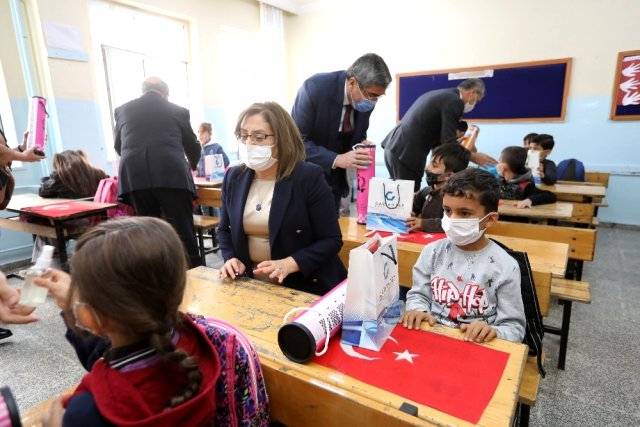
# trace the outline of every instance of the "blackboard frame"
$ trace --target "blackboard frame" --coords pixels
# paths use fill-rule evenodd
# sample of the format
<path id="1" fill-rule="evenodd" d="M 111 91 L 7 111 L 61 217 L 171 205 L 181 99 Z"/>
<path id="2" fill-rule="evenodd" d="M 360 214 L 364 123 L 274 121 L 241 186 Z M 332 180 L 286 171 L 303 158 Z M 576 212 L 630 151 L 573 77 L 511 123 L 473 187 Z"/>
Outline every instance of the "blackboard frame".
<path id="1" fill-rule="evenodd" d="M 516 73 L 525 70 L 537 70 L 541 71 L 553 69 L 556 80 L 553 96 L 555 100 L 551 107 L 556 113 L 550 115 L 507 117 L 474 117 L 475 113 L 465 114 L 465 118 L 474 122 L 539 122 L 564 121 L 566 116 L 566 107 L 570 82 L 572 58 L 558 58 L 560 59 L 542 60 L 517 63 L 513 63 L 438 70 L 396 74 L 396 102 L 397 120 L 399 121 L 407 108 L 408 102 L 413 103 L 422 93 L 442 87 L 427 88 L 431 83 L 425 79 L 424 84 L 426 88 L 418 93 L 403 94 L 403 86 L 406 88 L 410 78 L 432 76 L 432 79 L 440 79 L 452 73 L 465 76 L 455 80 L 450 80 L 450 85 L 445 86 L 453 88 L 465 78 L 476 77 L 483 78 L 483 71 L 486 78 L 493 78 L 485 75 L 489 72 L 497 78 L 504 75 L 512 70 Z M 492 96 L 489 80 L 487 80 L 488 96 Z M 525 94 L 521 99 L 526 103 L 528 98 Z"/>
<path id="2" fill-rule="evenodd" d="M 622 71 L 623 61 L 627 58 L 635 56 L 640 56 L 640 50 L 633 50 L 631 51 L 624 51 L 618 53 L 616 70 L 614 78 L 614 85 L 613 87 L 611 111 L 610 116 L 611 120 L 640 120 L 640 105 L 627 105 L 629 106 L 618 105 L 619 88 L 622 78 Z M 640 93 L 640 89 L 638 89 L 633 92 Z M 635 74 L 640 76 L 640 73 Z M 636 80 L 640 80 L 637 77 Z"/>

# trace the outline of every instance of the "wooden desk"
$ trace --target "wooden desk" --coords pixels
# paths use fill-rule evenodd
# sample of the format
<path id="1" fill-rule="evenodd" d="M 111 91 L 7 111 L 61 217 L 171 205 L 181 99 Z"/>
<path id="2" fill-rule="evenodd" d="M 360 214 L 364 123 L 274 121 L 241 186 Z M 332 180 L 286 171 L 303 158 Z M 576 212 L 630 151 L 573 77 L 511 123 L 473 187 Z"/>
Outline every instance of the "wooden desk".
<path id="1" fill-rule="evenodd" d="M 556 194 L 558 200 L 581 202 L 591 202 L 593 198 L 603 198 L 606 194 L 606 187 L 599 185 L 595 185 L 580 183 L 565 184 L 557 183 L 554 185 L 538 185 L 539 189 L 550 191 Z"/>
<path id="2" fill-rule="evenodd" d="M 59 252 L 61 266 L 65 267 L 68 259 L 66 249 L 67 240 L 77 236 L 84 231 L 83 227 L 69 226 L 68 222 L 74 220 L 92 217 L 93 216 L 106 214 L 107 210 L 117 207 L 117 204 L 105 203 L 99 203 L 83 200 L 48 198 L 43 198 L 34 194 L 23 194 L 14 196 L 5 210 L 42 219 L 49 221 L 50 225 L 42 224 L 22 223 L 16 219 L 4 218 L 0 219 L 0 227 L 48 237 L 55 237 L 57 241 L 57 248 Z M 30 207 L 51 205 L 66 202 L 72 202 L 86 206 L 85 210 L 67 215 L 56 217 L 50 217 L 45 214 L 37 213 L 24 210 L 24 208 Z"/>
<path id="3" fill-rule="evenodd" d="M 303 365 L 288 360 L 280 350 L 277 341 L 277 332 L 284 316 L 291 308 L 310 305 L 318 296 L 248 279 L 228 280 L 218 280 L 218 271 L 203 266 L 189 271 L 189 279 L 181 310 L 219 318 L 234 324 L 247 334 L 259 353 L 264 372 L 271 405 L 272 418 L 293 427 L 298 425 L 313 426 L 376 425 L 392 426 L 440 424 L 453 425 L 470 425 L 468 423 L 431 408 L 411 402 L 418 407 L 419 419 L 397 410 L 406 399 L 363 383 L 334 370 L 311 362 Z M 526 346 L 497 339 L 486 345 L 510 354 L 502 379 L 490 403 L 480 421 L 481 425 L 510 425 L 518 397 L 518 390 L 527 352 Z M 459 330 L 438 325 L 431 330 L 459 339 L 463 338 Z"/>
<path id="4" fill-rule="evenodd" d="M 218 188 L 222 186 L 223 179 L 221 178 L 208 181 L 203 177 L 194 177 L 194 182 L 197 188 Z"/>
<path id="5" fill-rule="evenodd" d="M 515 250 L 527 252 L 532 270 L 543 273 L 551 272 L 553 276 L 564 277 L 566 271 L 569 253 L 569 244 L 559 243 L 487 234 L 487 236 L 495 239 Z M 344 264 L 348 266 L 349 251 L 367 241 L 370 237 L 365 236 L 369 231 L 365 226 L 357 223 L 355 218 L 343 217 L 339 219 L 343 239 L 343 246 L 340 252 L 340 256 Z M 412 270 L 424 246 L 417 243 L 407 242 L 398 242 L 399 275 L 401 285 L 410 287 L 412 283 Z"/>
<path id="6" fill-rule="evenodd" d="M 540 220 L 557 219 L 570 219 L 573 215 L 573 204 L 566 202 L 560 202 L 538 205 L 527 208 L 517 208 L 516 205 L 519 201 L 511 200 L 500 200 L 498 211 L 500 215 L 506 215 L 510 216 L 523 217 Z"/>

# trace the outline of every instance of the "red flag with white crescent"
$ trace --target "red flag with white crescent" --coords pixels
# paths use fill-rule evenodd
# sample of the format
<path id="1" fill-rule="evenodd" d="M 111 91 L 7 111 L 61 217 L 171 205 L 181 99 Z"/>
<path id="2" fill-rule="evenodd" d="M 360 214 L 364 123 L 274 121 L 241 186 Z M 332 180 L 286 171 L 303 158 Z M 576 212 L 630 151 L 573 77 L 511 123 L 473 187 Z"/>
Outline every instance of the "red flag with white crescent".
<path id="1" fill-rule="evenodd" d="M 480 345 L 455 339 L 431 332 L 408 329 L 398 325 L 379 352 L 344 345 L 337 339 L 332 340 L 327 353 L 323 356 L 314 358 L 314 362 L 337 370 L 363 382 L 398 395 L 416 403 L 431 407 L 472 423 L 477 423 L 491 399 L 500 381 L 510 354 Z"/>

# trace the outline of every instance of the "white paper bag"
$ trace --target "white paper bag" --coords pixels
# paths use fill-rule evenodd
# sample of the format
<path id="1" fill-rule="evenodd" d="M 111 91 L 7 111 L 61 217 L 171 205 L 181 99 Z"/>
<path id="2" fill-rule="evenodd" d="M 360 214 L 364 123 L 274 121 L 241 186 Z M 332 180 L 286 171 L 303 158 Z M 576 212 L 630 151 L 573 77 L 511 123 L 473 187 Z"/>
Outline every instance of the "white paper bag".
<path id="1" fill-rule="evenodd" d="M 207 180 L 218 179 L 223 179 L 225 171 L 224 164 L 224 160 L 222 154 L 212 154 L 210 155 L 206 155 L 204 159 L 204 170 L 205 176 Z"/>
<path id="2" fill-rule="evenodd" d="M 367 229 L 373 230 L 386 231 L 397 233 L 406 233 L 409 228 L 405 226 L 405 222 L 411 215 L 413 196 L 414 182 L 407 180 L 394 180 L 375 177 L 370 180 L 369 185 L 368 204 L 366 225 Z"/>
<path id="3" fill-rule="evenodd" d="M 343 315 L 342 344 L 351 345 L 379 351 L 399 320 L 401 312 L 401 305 L 399 299 L 399 285 L 397 247 L 396 235 L 382 238 L 376 233 L 368 242 L 350 251 L 347 284 Z"/>

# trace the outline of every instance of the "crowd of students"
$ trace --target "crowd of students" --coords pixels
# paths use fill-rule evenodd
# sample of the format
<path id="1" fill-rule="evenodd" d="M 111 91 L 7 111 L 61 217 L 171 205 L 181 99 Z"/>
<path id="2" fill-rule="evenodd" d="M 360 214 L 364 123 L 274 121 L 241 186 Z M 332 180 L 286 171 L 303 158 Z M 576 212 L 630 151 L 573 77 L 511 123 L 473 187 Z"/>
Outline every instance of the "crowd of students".
<path id="1" fill-rule="evenodd" d="M 170 425 L 179 418 L 184 425 L 203 425 L 211 419 L 216 380 L 220 370 L 220 357 L 204 335 L 177 311 L 185 288 L 187 263 L 182 243 L 173 228 L 154 218 L 129 218 L 110 221 L 91 228 L 77 243 L 71 262 L 72 277 L 56 269 L 36 282 L 49 290 L 62 310 L 68 338 L 89 372 L 72 396 L 54 404 L 44 419 L 44 425 L 106 425 L 136 422 L 140 425 Z M 498 179 L 486 170 L 468 167 L 472 152 L 456 142 L 436 146 L 425 169 L 427 186 L 415 193 L 412 216 L 406 220 L 409 229 L 446 233 L 447 238 L 425 246 L 414 268 L 413 285 L 407 296 L 407 311 L 399 322 L 405 327 L 418 329 L 423 321 L 459 327 L 467 340 L 482 342 L 496 338 L 522 342 L 525 324 L 517 263 L 502 249 L 483 235 L 498 219 L 499 199 L 519 200 L 518 208 L 556 201 L 554 194 L 536 189 L 533 172 L 527 168 L 527 148 L 514 146 L 503 149 L 497 164 Z M 346 278 L 347 271 L 338 256 L 342 241 L 335 201 L 338 195 L 324 178 L 323 167 L 305 160 L 306 150 L 299 127 L 290 114 L 274 102 L 252 104 L 239 115 L 235 130 L 243 163 L 229 168 L 223 182 L 218 239 L 224 263 L 219 273 L 224 280 L 248 276 L 321 295 Z M 41 194 L 46 197 L 82 197 L 92 194 L 105 173 L 90 164 L 85 154 L 80 150 L 55 154 L 53 173 L 42 183 Z M 17 294 L 0 276 L 0 322 L 30 322 L 38 319 L 28 309 L 19 305 Z M 524 145 L 541 153 L 538 174 L 545 183 L 555 180 L 555 165 L 548 157 L 555 143 L 550 135 L 528 135 Z M 203 155 L 222 154 L 226 168 L 230 162 L 220 145 L 212 142 L 213 128 L 204 122 L 198 130 Z M 355 73 L 353 88 L 364 99 L 367 86 L 360 87 Z M 123 404 L 135 396 L 136 405 Z M 359 156 L 348 157 L 357 163 Z M 203 163 L 196 168 L 202 174 Z"/>

